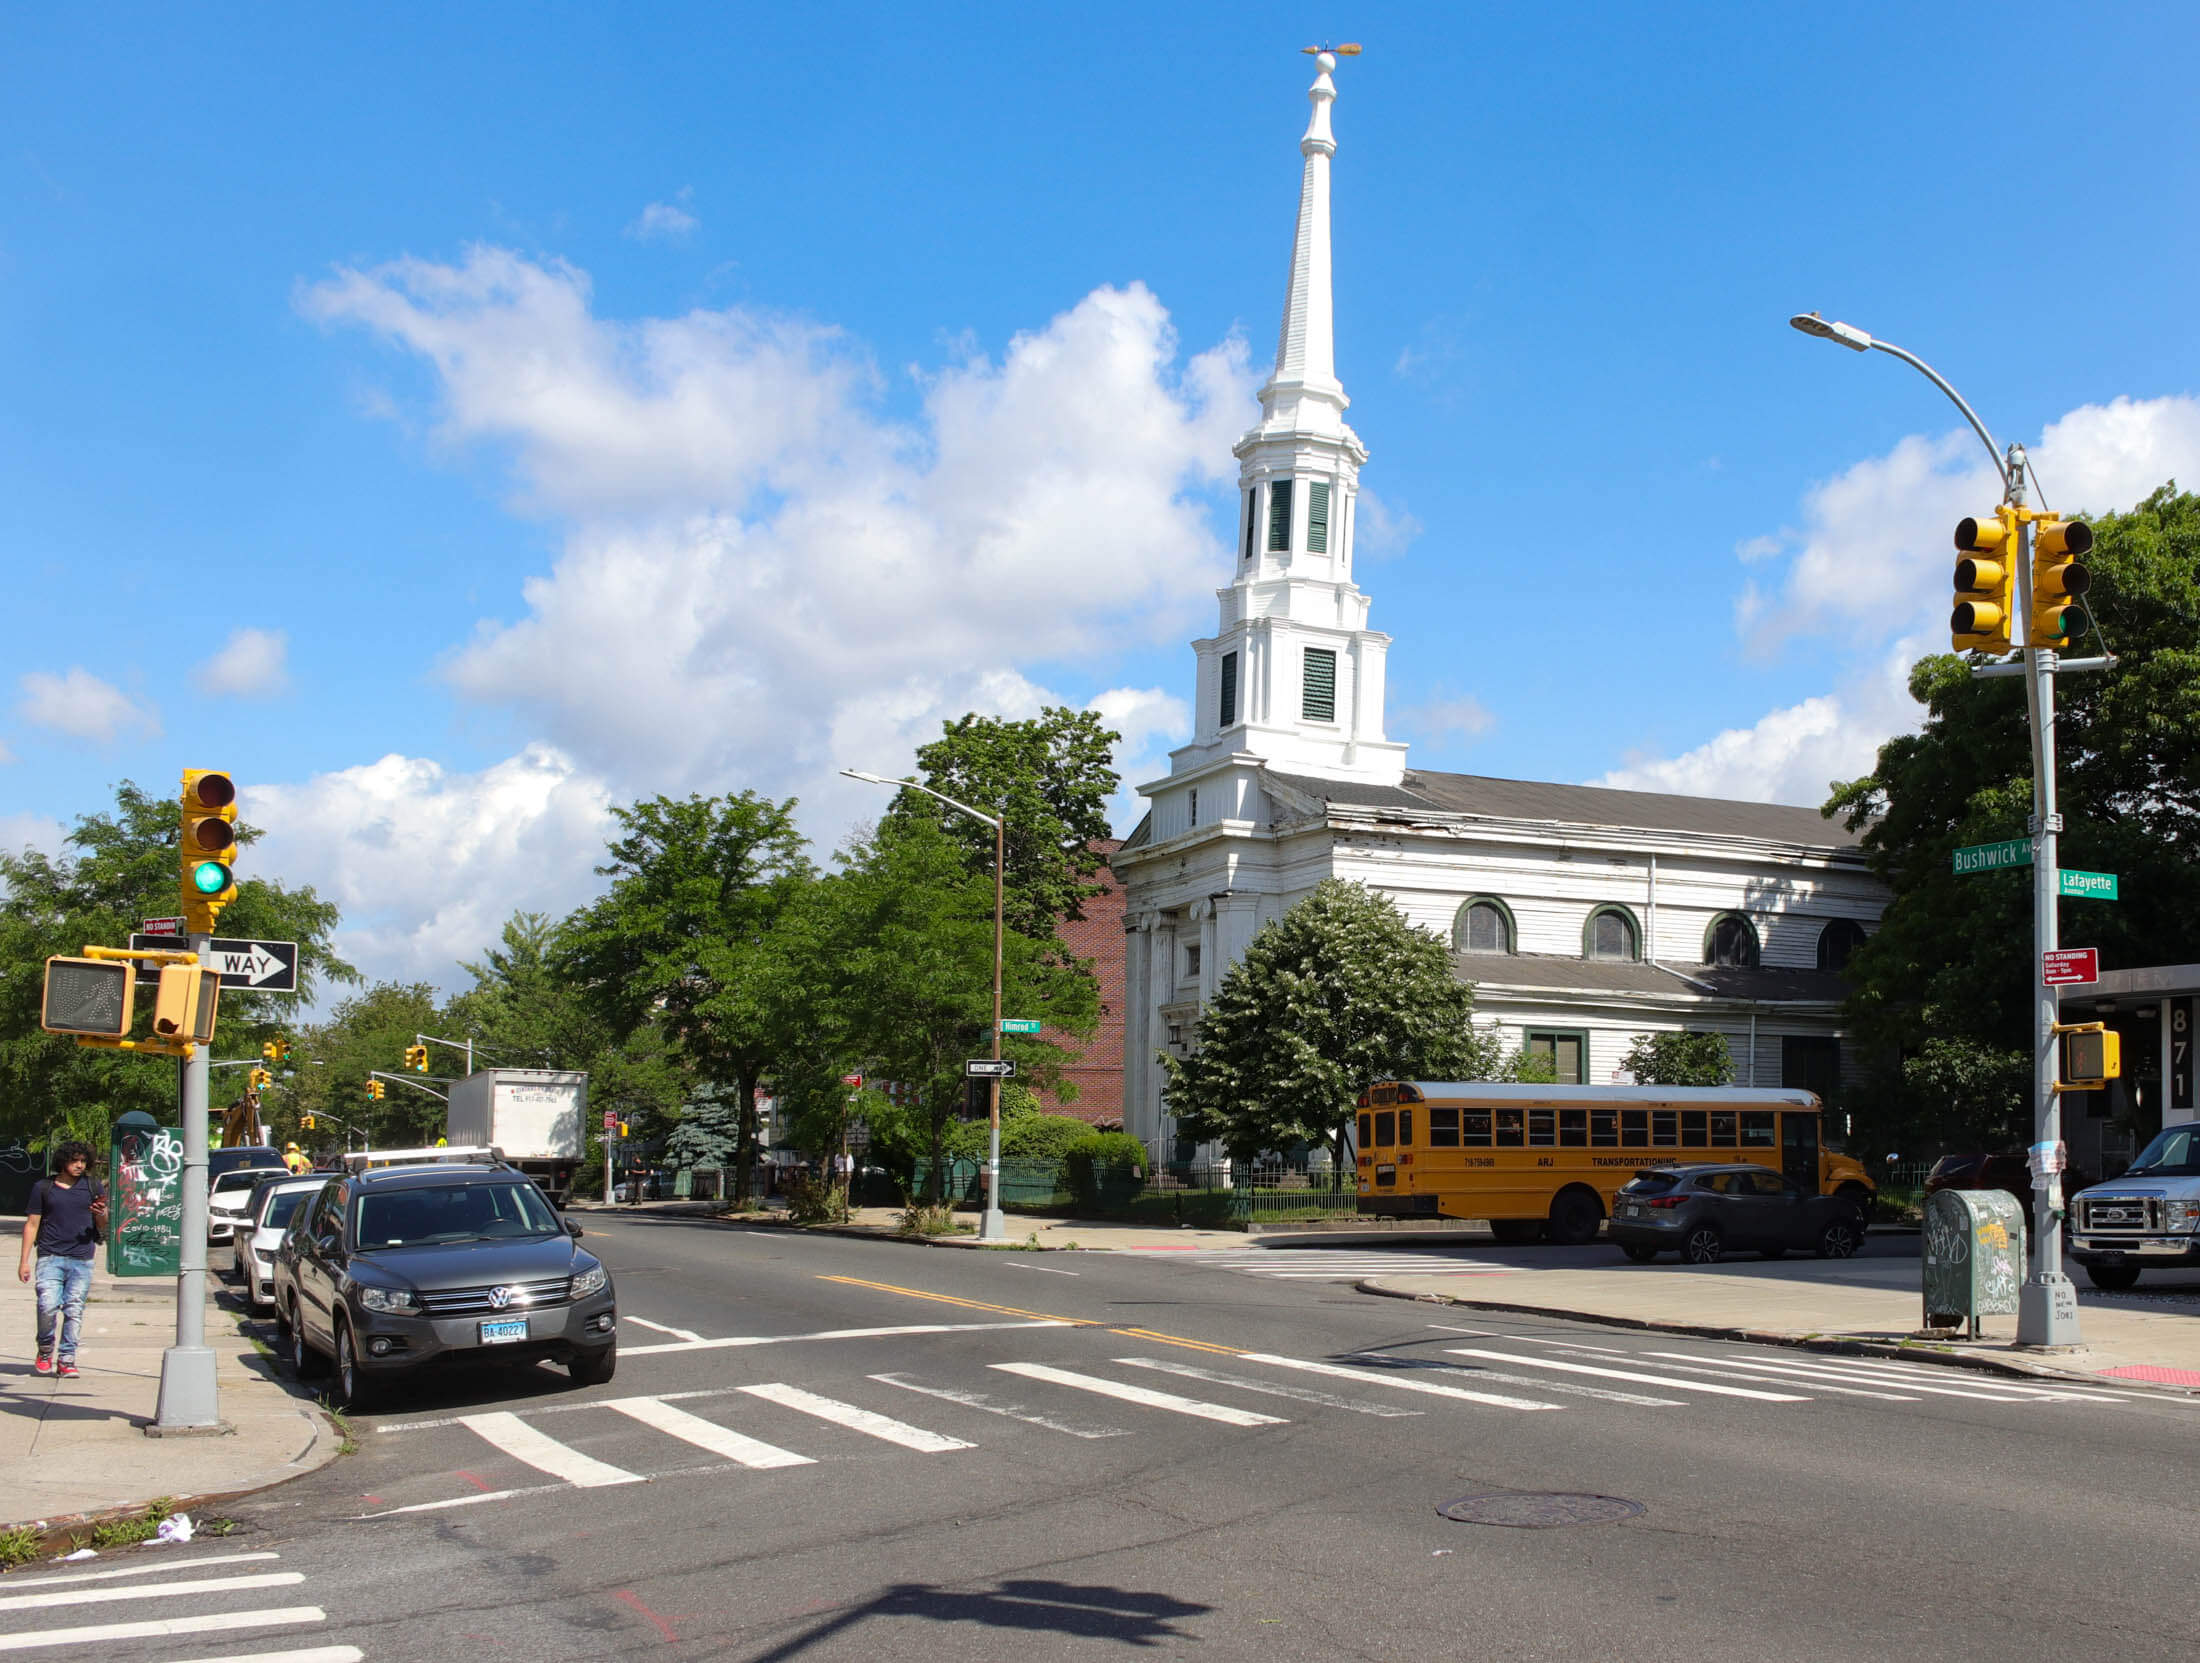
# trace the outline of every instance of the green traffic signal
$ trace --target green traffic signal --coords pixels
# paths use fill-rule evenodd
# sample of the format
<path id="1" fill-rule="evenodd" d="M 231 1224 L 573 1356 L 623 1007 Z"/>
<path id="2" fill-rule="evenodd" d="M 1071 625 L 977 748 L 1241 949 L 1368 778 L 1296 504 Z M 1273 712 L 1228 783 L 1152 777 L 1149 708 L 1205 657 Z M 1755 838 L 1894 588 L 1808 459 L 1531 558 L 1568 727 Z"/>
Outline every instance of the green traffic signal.
<path id="1" fill-rule="evenodd" d="M 221 894 L 229 888 L 232 880 L 230 868 L 224 862 L 208 860 L 194 864 L 190 872 L 190 883 L 197 894 L 210 897 Z"/>

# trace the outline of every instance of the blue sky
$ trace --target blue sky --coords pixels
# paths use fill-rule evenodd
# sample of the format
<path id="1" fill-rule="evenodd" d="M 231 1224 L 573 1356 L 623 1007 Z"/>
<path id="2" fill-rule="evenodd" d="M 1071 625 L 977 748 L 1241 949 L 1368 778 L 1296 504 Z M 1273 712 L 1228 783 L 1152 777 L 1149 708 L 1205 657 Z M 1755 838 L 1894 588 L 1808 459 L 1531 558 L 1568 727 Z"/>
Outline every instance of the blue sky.
<path id="1" fill-rule="evenodd" d="M 0 548 L 15 618 L 0 682 L 0 839 L 46 843 L 126 777 L 160 788 L 185 764 L 233 767 L 269 837 L 252 857 L 343 902 L 350 950 L 373 972 L 447 981 L 509 911 L 585 900 L 606 804 L 662 790 L 797 793 L 822 850 L 881 805 L 834 767 L 899 771 L 944 715 L 1096 701 L 1126 726 L 1125 771 L 1150 779 L 1183 736 L 1193 637 L 1210 630 L 1234 512 L 1229 449 L 1274 346 L 1315 40 L 1363 40 L 1337 76 L 1337 358 L 1390 538 L 1358 570 L 1392 646 L 1389 726 L 1417 766 L 1815 802 L 1908 718 L 1898 672 L 1937 637 L 1951 520 L 1993 500 L 1982 455 L 1932 388 L 1896 362 L 1807 341 L 1783 320 L 1814 306 L 1920 351 L 1959 384 L 2002 438 L 2027 441 L 2057 505 L 2120 509 L 2162 479 L 2200 480 L 2190 281 L 2196 233 L 2190 13 L 2180 8 L 1720 6 L 910 8 L 659 6 L 424 12 L 148 8 L 10 18 L 0 47 Z"/>

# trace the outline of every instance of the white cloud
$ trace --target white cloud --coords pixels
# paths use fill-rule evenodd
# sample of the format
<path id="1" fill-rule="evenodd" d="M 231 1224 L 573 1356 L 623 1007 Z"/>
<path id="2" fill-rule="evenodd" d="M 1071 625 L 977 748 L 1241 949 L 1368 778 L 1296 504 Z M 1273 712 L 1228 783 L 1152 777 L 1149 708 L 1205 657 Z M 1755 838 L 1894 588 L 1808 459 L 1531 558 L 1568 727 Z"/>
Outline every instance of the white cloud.
<path id="1" fill-rule="evenodd" d="M 194 680 L 202 693 L 242 697 L 269 696 L 288 690 L 286 633 L 247 626 L 236 629 L 220 649 L 194 670 Z"/>
<path id="2" fill-rule="evenodd" d="M 266 833 L 250 852 L 254 869 L 311 885 L 343 910 L 337 949 L 373 977 L 453 983 L 458 962 L 492 943 L 511 912 L 526 908 L 562 915 L 595 893 L 610 821 L 606 786 L 549 746 L 534 746 L 477 774 L 452 773 L 429 760 L 392 754 L 376 762 L 315 776 L 299 785 L 245 786 L 241 792 L 242 817 Z"/>
<path id="3" fill-rule="evenodd" d="M 692 188 L 683 188 L 672 202 L 653 202 L 648 204 L 637 218 L 626 227 L 624 235 L 639 241 L 683 241 L 699 227 L 700 221 L 689 209 L 692 198 Z"/>
<path id="4" fill-rule="evenodd" d="M 526 616 L 486 624 L 444 667 L 451 684 L 475 700 L 512 706 L 583 768 L 651 790 L 772 777 L 818 778 L 862 743 L 874 755 L 929 738 L 943 717 L 1037 696 L 1015 667 L 1186 635 L 1228 558 L 1211 529 L 1212 491 L 1228 482 L 1230 444 L 1250 416 L 1250 377 L 1237 341 L 1179 363 L 1167 312 L 1144 287 L 1102 288 L 990 359 L 974 353 L 920 378 L 921 420 L 898 426 L 876 412 L 877 376 L 843 338 L 811 323 L 737 309 L 627 325 L 593 318 L 584 274 L 480 248 L 455 267 L 414 261 L 341 274 L 300 297 L 313 316 L 365 325 L 433 362 L 444 388 L 443 438 L 507 445 L 534 501 L 567 513 L 572 526 L 554 571 L 525 585 Z"/>
<path id="5" fill-rule="evenodd" d="M 1402 504 L 1394 508 L 1383 498 L 1363 485 L 1357 495 L 1355 513 L 1355 551 L 1379 562 L 1402 553 L 1423 531 L 1422 523 Z"/>
<path id="6" fill-rule="evenodd" d="M 12 764 L 16 759 L 15 754 L 4 739 L 0 739 L 0 765 Z"/>
<path id="7" fill-rule="evenodd" d="M 1424 703 L 1398 712 L 1393 725 L 1400 734 L 1429 743 L 1438 743 L 1448 740 L 1471 740 L 1492 731 L 1497 719 L 1480 700 L 1470 695 L 1436 697 Z"/>
<path id="8" fill-rule="evenodd" d="M 103 745 L 110 745 L 126 735 L 152 737 L 161 732 L 158 714 L 151 706 L 135 701 L 115 686 L 77 666 L 60 675 L 35 670 L 21 676 L 18 713 L 22 720 L 76 738 Z"/>
<path id="9" fill-rule="evenodd" d="M 1107 806 L 1110 820 L 1119 835 L 1127 835 L 1146 810 L 1146 801 L 1136 793 L 1136 786 L 1167 774 L 1169 749 L 1188 741 L 1192 731 L 1191 709 L 1187 700 L 1158 688 L 1114 688 L 1095 696 L 1086 706 L 1098 714 L 1107 727 L 1121 735 L 1111 758 L 1121 784 Z"/>
<path id="10" fill-rule="evenodd" d="M 34 813 L 20 812 L 0 816 L 0 853 L 17 855 L 28 849 L 33 849 L 55 858 L 64 852 L 65 829 L 60 822 Z"/>

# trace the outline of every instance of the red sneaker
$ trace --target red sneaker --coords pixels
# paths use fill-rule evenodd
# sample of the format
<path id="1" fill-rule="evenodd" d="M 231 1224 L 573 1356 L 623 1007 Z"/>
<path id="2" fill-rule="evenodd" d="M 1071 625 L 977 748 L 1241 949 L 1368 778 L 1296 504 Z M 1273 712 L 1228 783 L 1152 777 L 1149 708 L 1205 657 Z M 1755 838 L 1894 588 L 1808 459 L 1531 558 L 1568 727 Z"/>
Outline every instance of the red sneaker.
<path id="1" fill-rule="evenodd" d="M 55 1365 L 51 1358 L 42 1354 L 36 1358 L 34 1367 L 36 1372 L 41 1375 L 51 1375 L 54 1371 Z"/>
<path id="2" fill-rule="evenodd" d="M 63 1362 L 58 1365 L 57 1373 L 60 1378 L 71 1379 L 79 1377 L 79 1370 L 73 1362 Z"/>

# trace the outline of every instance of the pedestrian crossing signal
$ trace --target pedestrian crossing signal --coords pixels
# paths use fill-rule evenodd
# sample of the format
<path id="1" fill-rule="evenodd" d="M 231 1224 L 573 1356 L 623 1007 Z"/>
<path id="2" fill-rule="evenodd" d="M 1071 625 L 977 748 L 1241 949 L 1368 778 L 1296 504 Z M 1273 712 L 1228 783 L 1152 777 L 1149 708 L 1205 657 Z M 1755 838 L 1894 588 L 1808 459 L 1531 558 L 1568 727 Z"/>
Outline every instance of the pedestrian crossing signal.
<path id="1" fill-rule="evenodd" d="M 130 962 L 56 956 L 46 959 L 40 1026 L 49 1033 L 118 1038 L 127 1037 L 133 1018 L 135 976 Z"/>
<path id="2" fill-rule="evenodd" d="M 2065 1090 L 2103 1090 L 2108 1081 L 2120 1077 L 2120 1035 L 2102 1024 L 2056 1025 L 2062 1036 L 2062 1063 L 2060 1087 Z"/>

